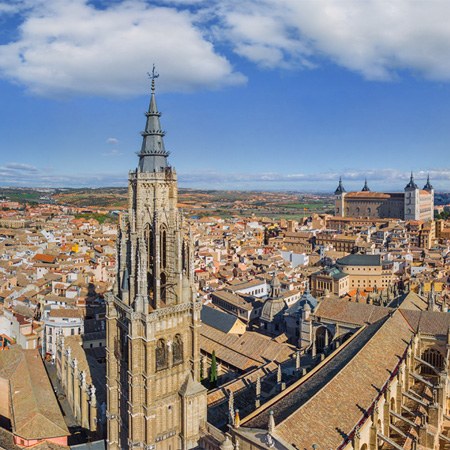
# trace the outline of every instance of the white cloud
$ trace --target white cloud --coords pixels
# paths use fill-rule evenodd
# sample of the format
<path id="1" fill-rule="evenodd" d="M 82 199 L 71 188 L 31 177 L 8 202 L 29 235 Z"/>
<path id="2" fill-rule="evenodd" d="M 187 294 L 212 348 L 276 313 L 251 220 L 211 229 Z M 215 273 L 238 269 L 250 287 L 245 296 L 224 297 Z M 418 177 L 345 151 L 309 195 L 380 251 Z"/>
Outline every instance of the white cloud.
<path id="1" fill-rule="evenodd" d="M 428 2 L 401 0 L 390 2 L 379 0 L 321 0 L 309 1 L 287 0 L 256 0 L 237 3 L 232 1 L 222 2 L 219 12 L 223 25 L 216 28 L 217 36 L 231 43 L 237 53 L 265 67 L 288 66 L 294 67 L 299 66 L 310 67 L 325 57 L 346 68 L 360 73 L 368 79 L 383 80 L 394 78 L 399 71 L 410 70 L 425 78 L 450 81 L 450 28 L 447 21 L 450 16 L 450 3 L 444 0 Z"/>
<path id="2" fill-rule="evenodd" d="M 119 140 L 117 138 L 113 137 L 109 137 L 108 139 L 107 137 L 106 143 L 110 145 L 117 145 L 119 144 Z"/>
<path id="3" fill-rule="evenodd" d="M 0 166 L 0 170 L 1 170 L 13 173 L 16 172 L 24 172 L 29 174 L 31 172 L 38 172 L 38 170 L 35 166 L 28 164 L 13 162 L 12 163 L 8 163 L 2 166 Z"/>
<path id="4" fill-rule="evenodd" d="M 132 0 L 102 1 L 102 9 L 87 0 L 19 0 L 14 4 L 0 0 L 0 16 L 21 12 L 22 21 L 14 41 L 0 45 L 0 76 L 25 86 L 33 93 L 48 96 L 84 94 L 110 96 L 134 95 L 149 92 L 145 74 L 155 61 L 161 74 L 159 89 L 177 91 L 219 87 L 245 82 L 245 77 L 234 70 L 229 60 L 217 50 L 219 46 L 225 52 L 230 49 L 240 56 L 265 68 L 313 68 L 329 60 L 374 81 L 396 79 L 404 70 L 431 80 L 450 81 L 450 3 L 446 0 L 421 1 L 399 0 L 388 2 L 381 0 L 276 0 L 158 0 Z"/>
<path id="5" fill-rule="evenodd" d="M 93 94 L 106 96 L 142 94 L 148 91 L 149 86 L 145 74 L 155 61 L 162 75 L 160 88 L 164 90 L 189 90 L 201 87 L 213 88 L 246 81 L 241 74 L 234 72 L 228 60 L 216 52 L 212 44 L 206 40 L 199 28 L 194 23 L 195 17 L 186 11 L 180 11 L 174 8 L 150 6 L 142 0 L 128 0 L 108 6 L 104 9 L 97 9 L 85 0 L 61 0 L 54 2 L 35 0 L 32 8 L 24 12 L 24 19 L 19 29 L 19 38 L 15 41 L 0 46 L 0 75 L 25 86 L 32 92 L 41 95 Z"/>

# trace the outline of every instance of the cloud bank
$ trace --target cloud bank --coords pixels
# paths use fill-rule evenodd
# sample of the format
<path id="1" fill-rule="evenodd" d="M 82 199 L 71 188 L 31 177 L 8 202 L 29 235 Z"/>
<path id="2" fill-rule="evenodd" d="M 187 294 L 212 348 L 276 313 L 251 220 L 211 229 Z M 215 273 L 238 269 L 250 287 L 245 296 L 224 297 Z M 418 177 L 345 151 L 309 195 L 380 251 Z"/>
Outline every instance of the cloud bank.
<path id="1" fill-rule="evenodd" d="M 205 171 L 194 173 L 180 173 L 178 177 L 180 186 L 185 187 L 207 189 L 256 190 L 290 190 L 324 192 L 332 193 L 336 187 L 339 177 L 342 176 L 344 186 L 348 190 L 357 190 L 361 189 L 366 178 L 372 190 L 388 190 L 401 191 L 409 180 L 410 173 L 389 168 L 372 171 L 354 169 L 350 168 L 339 172 L 335 171 L 308 173 L 281 174 L 277 173 L 222 173 L 214 171 Z M 4 186 L 41 187 L 91 187 L 114 186 L 127 186 L 127 174 L 118 173 L 63 174 L 55 171 L 50 168 L 38 168 L 27 164 L 12 162 L 0 167 L 0 185 Z M 450 191 L 450 168 L 414 172 L 416 183 L 421 187 L 429 174 L 436 191 Z"/>
<path id="2" fill-rule="evenodd" d="M 265 69 L 314 69 L 330 62 L 357 73 L 370 80 L 393 80 L 407 72 L 423 78 L 448 82 L 450 78 L 450 3 L 445 0 L 422 1 L 398 0 L 391 2 L 380 0 L 317 0 L 313 1 L 273 0 L 162 0 L 158 1 L 130 0 L 107 2 L 80 0 L 17 0 L 14 4 L 0 1 L 0 21 L 15 15 L 21 24 L 0 47 L 0 76 L 25 86 L 29 91 L 43 96 L 74 95 L 126 96 L 139 94 L 149 91 L 144 75 L 155 61 L 163 74 L 161 85 L 162 90 L 179 91 L 217 88 L 246 82 L 246 77 L 232 67 L 232 53 Z"/>
<path id="3" fill-rule="evenodd" d="M 220 14 L 223 26 L 216 31 L 223 38 L 227 37 L 238 54 L 264 67 L 301 67 L 310 68 L 329 60 L 340 66 L 359 73 L 370 80 L 386 80 L 394 78 L 403 71 L 410 71 L 427 79 L 450 81 L 450 28 L 447 23 L 450 12 L 450 3 L 440 0 L 429 2 L 418 2 L 407 0 L 388 2 L 380 0 L 321 0 L 309 1 L 287 0 L 257 0 L 259 1 L 227 2 L 220 7 Z"/>

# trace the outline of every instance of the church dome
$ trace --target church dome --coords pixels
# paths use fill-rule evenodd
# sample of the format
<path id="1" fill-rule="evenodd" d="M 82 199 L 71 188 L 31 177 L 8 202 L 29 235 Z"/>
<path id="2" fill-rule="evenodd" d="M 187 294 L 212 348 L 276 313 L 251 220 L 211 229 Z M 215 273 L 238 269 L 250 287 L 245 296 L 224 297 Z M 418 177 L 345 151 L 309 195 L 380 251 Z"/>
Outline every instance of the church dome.
<path id="1" fill-rule="evenodd" d="M 261 319 L 268 321 L 272 321 L 274 318 L 276 316 L 283 311 L 286 307 L 284 300 L 281 298 L 269 298 L 265 303 L 262 309 Z"/>

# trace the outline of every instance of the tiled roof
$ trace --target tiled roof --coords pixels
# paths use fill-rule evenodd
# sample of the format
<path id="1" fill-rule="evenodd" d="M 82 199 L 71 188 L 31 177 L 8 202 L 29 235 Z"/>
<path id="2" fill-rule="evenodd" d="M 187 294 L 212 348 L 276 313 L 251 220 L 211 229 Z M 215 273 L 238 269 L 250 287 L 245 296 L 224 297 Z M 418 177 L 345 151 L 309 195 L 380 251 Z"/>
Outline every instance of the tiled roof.
<path id="1" fill-rule="evenodd" d="M 399 311 L 395 311 L 393 315 L 368 326 L 346 345 L 340 348 L 336 355 L 316 373 L 285 394 L 281 393 L 277 402 L 271 404 L 276 423 L 275 438 L 279 437 L 299 448 L 311 448 L 315 442 L 321 448 L 337 448 L 341 443 L 345 434 L 349 434 L 362 417 L 362 411 L 368 408 L 396 366 L 413 334 L 412 329 Z M 267 407 L 241 426 L 267 429 L 269 408 Z"/>
<path id="2" fill-rule="evenodd" d="M 70 434 L 67 428 L 48 378 L 41 358 L 37 350 L 24 350 L 16 346 L 5 352 L 0 352 L 0 377 L 8 379 L 10 384 L 12 415 L 12 426 L 14 434 L 29 440 L 66 436 Z"/>
<path id="3" fill-rule="evenodd" d="M 239 320 L 236 316 L 227 313 L 211 307 L 207 306 L 203 306 L 201 313 L 201 319 L 203 323 L 219 330 L 225 333 L 229 332 Z"/>
<path id="4" fill-rule="evenodd" d="M 380 306 L 363 303 L 357 303 L 343 299 L 324 299 L 319 304 L 314 314 L 318 317 L 331 320 L 359 325 L 370 324 L 375 322 L 388 315 L 391 309 Z"/>
<path id="5" fill-rule="evenodd" d="M 398 363 L 399 359 L 403 354 L 412 335 L 412 330 L 399 312 L 395 312 L 392 317 L 388 318 L 376 332 L 367 343 L 339 373 L 335 374 L 327 384 L 302 407 L 276 426 L 276 434 L 292 443 L 296 444 L 297 448 L 311 448 L 313 443 L 318 443 L 321 448 L 337 448 L 342 441 L 342 433 L 349 434 L 357 423 L 362 417 L 362 411 L 368 408 Z M 352 385 L 352 389 L 347 388 Z"/>
<path id="6" fill-rule="evenodd" d="M 227 334 L 220 331 L 205 324 L 203 324 L 200 330 L 200 346 L 203 351 L 211 355 L 214 349 L 217 358 L 232 366 L 244 371 L 270 361 L 282 362 L 288 359 L 294 353 L 294 349 L 285 344 L 280 344 L 275 342 L 269 338 L 258 333 L 248 331 L 241 335 Z"/>

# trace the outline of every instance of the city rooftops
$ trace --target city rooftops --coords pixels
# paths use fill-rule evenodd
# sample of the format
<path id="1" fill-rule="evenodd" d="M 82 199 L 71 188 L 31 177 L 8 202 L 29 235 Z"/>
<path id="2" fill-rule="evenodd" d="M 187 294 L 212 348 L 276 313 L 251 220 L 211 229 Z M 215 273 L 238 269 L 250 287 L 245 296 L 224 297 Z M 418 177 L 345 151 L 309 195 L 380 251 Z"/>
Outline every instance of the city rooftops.
<path id="1" fill-rule="evenodd" d="M 381 255 L 375 255 L 355 254 L 351 254 L 337 260 L 337 264 L 343 266 L 381 266 L 382 264 Z"/>

